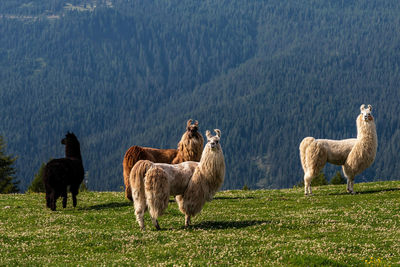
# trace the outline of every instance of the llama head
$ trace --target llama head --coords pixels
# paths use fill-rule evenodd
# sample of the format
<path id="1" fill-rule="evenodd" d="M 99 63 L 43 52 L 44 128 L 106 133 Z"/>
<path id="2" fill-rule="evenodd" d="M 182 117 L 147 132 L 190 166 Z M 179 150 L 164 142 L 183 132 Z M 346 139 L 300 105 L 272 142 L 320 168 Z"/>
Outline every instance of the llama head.
<path id="1" fill-rule="evenodd" d="M 68 131 L 65 137 L 65 139 L 64 137 L 61 141 L 61 144 L 65 145 L 69 142 L 73 140 L 73 141 L 77 141 L 77 137 L 74 135 L 75 134 Z"/>
<path id="2" fill-rule="evenodd" d="M 66 157 L 81 158 L 80 149 L 80 144 L 77 138 L 74 133 L 67 132 L 66 137 L 61 140 L 61 144 L 65 145 L 65 153 Z"/>
<path id="3" fill-rule="evenodd" d="M 361 115 L 360 113 L 360 115 L 361 119 L 365 121 L 366 122 L 375 120 L 374 119 L 372 115 L 372 106 L 370 105 L 369 104 L 367 108 L 365 108 L 365 106 L 364 104 L 360 106 Z"/>
<path id="4" fill-rule="evenodd" d="M 189 138 L 195 137 L 198 132 L 198 128 L 199 130 L 198 124 L 199 124 L 197 120 L 192 125 L 193 120 L 191 119 L 190 118 L 187 122 L 187 133 Z"/>
<path id="5" fill-rule="evenodd" d="M 214 137 L 208 129 L 206 132 L 207 142 L 206 146 L 208 146 L 212 149 L 210 150 L 222 150 L 222 149 L 219 142 L 220 140 L 221 135 L 221 131 L 219 129 L 215 129 L 213 130 L 217 133 L 216 134 Z"/>

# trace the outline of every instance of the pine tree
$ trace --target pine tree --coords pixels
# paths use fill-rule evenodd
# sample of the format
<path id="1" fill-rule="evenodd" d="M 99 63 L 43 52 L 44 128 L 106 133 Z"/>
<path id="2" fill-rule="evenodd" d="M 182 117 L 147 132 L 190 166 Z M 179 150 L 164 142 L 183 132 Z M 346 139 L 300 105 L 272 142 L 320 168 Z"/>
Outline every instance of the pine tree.
<path id="1" fill-rule="evenodd" d="M 330 183 L 334 185 L 346 184 L 346 179 L 341 175 L 340 171 L 337 171 L 336 173 L 331 179 Z"/>
<path id="2" fill-rule="evenodd" d="M 45 189 L 43 181 L 43 174 L 45 166 L 45 162 L 44 164 L 43 162 L 38 172 L 35 176 L 31 184 L 28 188 L 27 192 L 33 192 L 37 193 L 41 192 L 45 192 Z"/>
<path id="3" fill-rule="evenodd" d="M 318 176 L 314 177 L 311 183 L 311 186 L 315 186 L 328 185 L 328 181 L 326 179 L 325 174 L 321 172 Z"/>
<path id="4" fill-rule="evenodd" d="M 12 167 L 13 163 L 16 161 L 16 157 L 8 156 L 4 153 L 5 147 L 5 143 L 2 136 L 0 136 L 0 193 L 15 193 L 19 192 L 19 188 L 18 187 L 19 181 L 16 181 L 14 175 L 16 174 L 16 170 Z"/>
<path id="5" fill-rule="evenodd" d="M 322 171 L 318 176 L 314 177 L 311 183 L 311 186 L 317 186 L 328 185 L 328 180 L 327 182 L 326 177 L 324 173 Z M 304 181 L 302 180 L 296 184 L 295 187 L 304 187 Z"/>

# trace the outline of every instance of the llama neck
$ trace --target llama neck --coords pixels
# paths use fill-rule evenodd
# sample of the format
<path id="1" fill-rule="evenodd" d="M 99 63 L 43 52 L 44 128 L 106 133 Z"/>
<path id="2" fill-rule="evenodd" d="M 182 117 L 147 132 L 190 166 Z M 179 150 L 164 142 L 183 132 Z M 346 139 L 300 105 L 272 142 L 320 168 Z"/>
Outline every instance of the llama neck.
<path id="1" fill-rule="evenodd" d="M 81 160 L 81 157 L 80 148 L 79 144 L 72 144 L 74 145 L 69 144 L 65 146 L 65 154 L 66 158 L 73 158 Z"/>
<path id="2" fill-rule="evenodd" d="M 224 157 L 222 151 L 213 151 L 210 149 L 205 149 L 202 155 L 199 166 L 199 170 L 201 174 L 203 184 L 208 186 L 210 194 L 214 195 L 216 191 L 220 188 L 224 180 L 225 172 L 225 168 Z"/>
<path id="3" fill-rule="evenodd" d="M 364 122 L 360 116 L 357 120 L 357 142 L 359 143 L 363 143 L 365 147 L 374 148 L 375 151 L 377 148 L 377 138 L 376 127 L 374 121 L 366 122 Z"/>
<path id="4" fill-rule="evenodd" d="M 181 157 L 183 161 L 200 161 L 203 147 L 203 140 L 201 136 L 202 135 L 191 138 L 189 138 L 185 132 L 179 144 L 178 145 L 178 153 L 180 157 Z"/>
<path id="5" fill-rule="evenodd" d="M 357 122 L 357 140 L 359 140 L 367 138 L 376 138 L 377 134 L 376 133 L 376 127 L 374 121 L 366 122 L 362 121 L 362 120 L 360 117 Z"/>

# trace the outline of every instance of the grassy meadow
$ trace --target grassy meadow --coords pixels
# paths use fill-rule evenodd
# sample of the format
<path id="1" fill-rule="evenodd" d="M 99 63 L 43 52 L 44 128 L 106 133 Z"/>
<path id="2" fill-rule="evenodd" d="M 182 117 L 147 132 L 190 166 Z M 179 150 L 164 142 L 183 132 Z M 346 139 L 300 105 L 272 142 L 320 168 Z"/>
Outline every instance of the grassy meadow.
<path id="1" fill-rule="evenodd" d="M 0 266 L 7 266 L 125 266 L 185 266 L 224 265 L 259 266 L 400 266 L 400 181 L 355 184 L 356 195 L 345 194 L 345 185 L 313 187 L 314 196 L 304 197 L 302 188 L 278 190 L 238 190 L 218 192 L 213 201 L 206 204 L 201 214 L 193 218 L 191 228 L 184 229 L 184 218 L 171 198 L 166 214 L 159 219 L 161 231 L 154 230 L 147 212 L 145 219 L 146 231 L 141 232 L 135 220 L 133 207 L 124 197 L 123 192 L 83 192 L 78 195 L 78 206 L 73 209 L 70 194 L 67 208 L 62 210 L 61 199 L 57 204 L 57 212 L 52 212 L 45 207 L 44 194 L 22 194 L 0 195 Z"/>

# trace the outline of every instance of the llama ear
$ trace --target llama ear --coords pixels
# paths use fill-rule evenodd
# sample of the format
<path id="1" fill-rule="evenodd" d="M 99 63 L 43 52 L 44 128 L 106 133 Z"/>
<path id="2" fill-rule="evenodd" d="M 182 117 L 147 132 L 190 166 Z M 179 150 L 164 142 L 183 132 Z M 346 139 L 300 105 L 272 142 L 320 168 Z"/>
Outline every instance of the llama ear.
<path id="1" fill-rule="evenodd" d="M 211 139 L 212 137 L 211 133 L 208 129 L 206 132 L 206 135 L 207 139 Z"/>
<path id="2" fill-rule="evenodd" d="M 221 131 L 218 129 L 214 129 L 214 130 L 219 138 L 221 137 Z"/>
<path id="3" fill-rule="evenodd" d="M 187 126 L 188 128 L 191 124 L 192 123 L 192 119 L 189 119 L 187 122 Z"/>
<path id="4" fill-rule="evenodd" d="M 199 125 L 197 124 L 199 124 L 197 120 L 196 119 L 194 125 L 197 126 Z"/>
<path id="5" fill-rule="evenodd" d="M 363 103 L 360 107 L 360 111 L 363 111 L 365 109 L 365 105 Z"/>
<path id="6" fill-rule="evenodd" d="M 372 105 L 369 104 L 368 107 L 369 110 L 372 111 Z"/>

